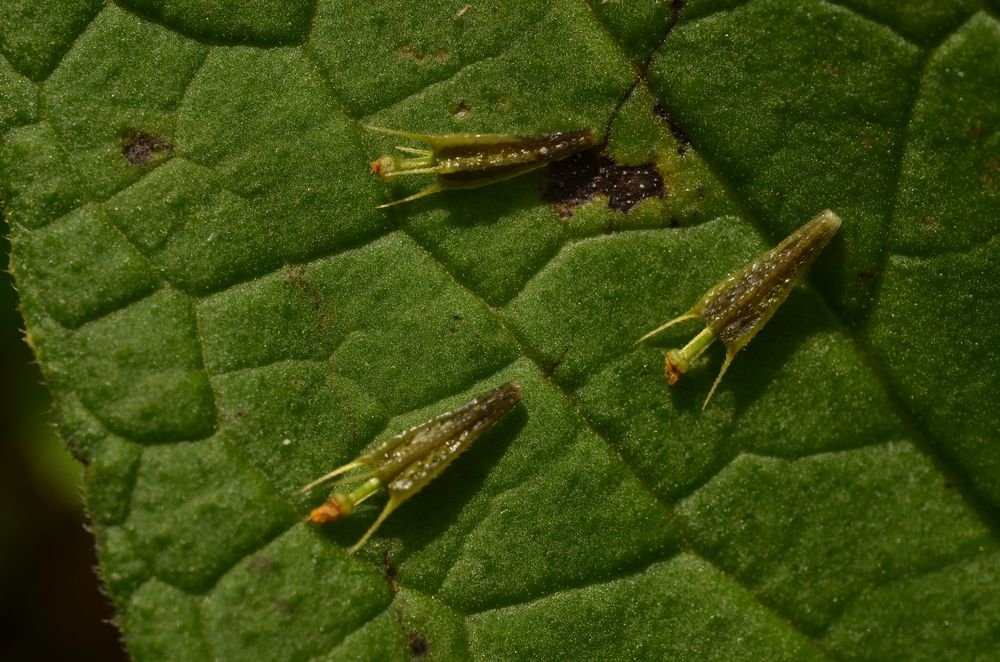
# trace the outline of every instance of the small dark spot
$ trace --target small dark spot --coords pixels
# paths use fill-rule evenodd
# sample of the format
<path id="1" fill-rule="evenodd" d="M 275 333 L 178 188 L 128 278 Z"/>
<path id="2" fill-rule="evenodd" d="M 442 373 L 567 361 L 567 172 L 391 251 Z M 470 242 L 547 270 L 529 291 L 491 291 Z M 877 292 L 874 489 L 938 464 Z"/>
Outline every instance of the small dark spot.
<path id="1" fill-rule="evenodd" d="M 437 60 L 442 62 L 448 59 L 449 56 L 447 51 L 440 50 L 435 53 L 435 57 Z"/>
<path id="2" fill-rule="evenodd" d="M 455 314 L 451 316 L 449 328 L 449 332 L 454 335 L 459 333 L 461 329 L 461 326 L 465 319 L 462 315 Z"/>
<path id="3" fill-rule="evenodd" d="M 982 122 L 975 122 L 969 126 L 968 132 L 971 139 L 978 141 L 981 137 L 982 133 Z"/>
<path id="4" fill-rule="evenodd" d="M 864 149 L 871 149 L 875 144 L 875 139 L 873 135 L 867 132 L 862 135 L 861 144 Z"/>
<path id="5" fill-rule="evenodd" d="M 931 228 L 935 228 L 939 226 L 939 221 L 937 217 L 931 214 L 927 214 L 921 219 L 921 223 L 926 227 Z"/>
<path id="6" fill-rule="evenodd" d="M 80 440 L 76 435 L 70 434 L 65 437 L 66 444 L 71 455 L 79 462 L 86 467 L 90 465 L 91 459 L 89 455 L 84 449 Z"/>
<path id="7" fill-rule="evenodd" d="M 556 372 L 564 362 L 567 355 L 571 347 L 566 347 L 561 354 L 544 372 L 545 377 L 549 378 L 553 377 Z"/>
<path id="8" fill-rule="evenodd" d="M 865 285 L 873 281 L 876 276 L 876 272 L 869 270 L 861 270 L 856 275 L 856 282 L 861 285 Z"/>
<path id="9" fill-rule="evenodd" d="M 672 117 L 666 107 L 659 103 L 653 106 L 653 114 L 665 123 L 678 144 L 677 149 L 678 155 L 684 157 L 691 146 L 691 142 L 685 133 Z"/>
<path id="10" fill-rule="evenodd" d="M 626 213 L 646 198 L 663 196 L 664 182 L 653 163 L 636 166 L 625 166 L 617 164 L 607 155 L 592 149 L 548 165 L 549 176 L 543 199 L 556 206 L 561 217 L 572 216 L 572 208 L 589 200 L 596 195 L 607 195 L 609 208 Z"/>
<path id="11" fill-rule="evenodd" d="M 425 657 L 429 651 L 429 643 L 427 639 L 424 635 L 417 633 L 409 633 L 409 646 L 411 654 L 415 657 Z"/>
<path id="12" fill-rule="evenodd" d="M 305 270 L 301 265 L 292 265 L 287 268 L 285 272 L 285 281 L 303 292 L 309 300 L 313 309 L 319 313 L 319 320 L 320 326 L 324 331 L 328 329 L 329 325 L 329 321 L 327 315 L 323 314 L 323 295 L 320 289 L 307 278 Z"/>
<path id="13" fill-rule="evenodd" d="M 955 486 L 954 485 L 951 481 L 945 481 L 944 484 L 944 488 L 947 489 L 951 489 Z"/>
<path id="14" fill-rule="evenodd" d="M 417 48 L 412 44 L 404 44 L 395 52 L 399 53 L 399 56 L 417 62 L 422 62 L 427 59 L 427 54 Z"/>
<path id="15" fill-rule="evenodd" d="M 686 6 L 685 0 L 673 0 L 671 7 L 671 18 L 672 22 L 671 29 L 678 22 Z"/>
<path id="16" fill-rule="evenodd" d="M 140 166 L 148 164 L 156 154 L 171 152 L 174 146 L 164 139 L 145 132 L 135 131 L 128 136 L 122 146 L 122 156 L 133 165 Z"/>
<path id="17" fill-rule="evenodd" d="M 382 559 L 382 572 L 392 594 L 396 594 L 399 589 L 397 579 L 398 571 L 392 560 L 391 554 L 389 549 L 384 549 Z M 402 620 L 399 625 L 403 625 Z"/>
<path id="18" fill-rule="evenodd" d="M 398 571 L 392 562 L 390 554 L 388 550 L 383 551 L 383 574 L 388 579 L 393 580 L 397 577 Z"/>
<path id="19" fill-rule="evenodd" d="M 836 63 L 832 62 L 826 62 L 824 65 L 824 70 L 829 76 L 834 77 L 839 77 L 840 71 L 839 67 Z"/>
<path id="20" fill-rule="evenodd" d="M 671 228 L 676 228 L 680 227 L 680 222 L 678 218 L 676 217 L 672 217 L 669 219 L 668 226 Z"/>
<path id="21" fill-rule="evenodd" d="M 467 117 L 471 111 L 471 108 L 465 99 L 460 99 L 452 105 L 449 110 L 452 116 L 457 119 L 463 119 Z"/>

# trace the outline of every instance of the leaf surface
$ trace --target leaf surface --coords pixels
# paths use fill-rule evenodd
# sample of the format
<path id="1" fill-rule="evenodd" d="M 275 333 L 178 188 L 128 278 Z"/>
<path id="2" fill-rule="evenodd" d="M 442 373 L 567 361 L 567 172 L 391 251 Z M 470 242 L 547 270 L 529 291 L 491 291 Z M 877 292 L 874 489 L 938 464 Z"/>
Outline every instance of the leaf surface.
<path id="1" fill-rule="evenodd" d="M 752 0 L 668 2 L 380 2 L 13 0 L 0 9 L 0 189 L 28 336 L 52 390 L 62 435 L 87 464 L 87 499 L 100 555 L 100 574 L 116 607 L 129 651 L 138 659 L 512 659 L 925 659 L 991 657 L 1000 653 L 1000 454 L 996 431 L 1000 193 L 1000 23 L 996 3 Z M 426 181 L 380 184 L 367 165 L 397 143 L 365 124 L 423 132 L 539 133 L 593 126 L 604 135 L 615 181 L 608 195 L 555 204 L 546 192 L 572 174 L 554 167 L 485 189 L 445 193 L 383 211 L 375 206 L 417 191 Z M 314 502 L 298 488 L 386 437 L 509 379 L 522 382 L 525 402 L 429 487 L 400 508 L 356 558 L 344 555 L 381 507 L 366 504 L 350 519 L 319 530 L 302 522 Z M 844 217 L 841 232 L 773 320 L 738 357 L 708 409 L 700 409 L 723 353 L 716 347 L 671 391 L 662 376 L 663 349 L 688 341 L 697 324 L 674 327 L 651 344 L 634 345 L 641 334 L 686 310 L 703 291 L 826 207 Z M 644 187 L 654 171 L 664 185 L 659 196 Z"/>

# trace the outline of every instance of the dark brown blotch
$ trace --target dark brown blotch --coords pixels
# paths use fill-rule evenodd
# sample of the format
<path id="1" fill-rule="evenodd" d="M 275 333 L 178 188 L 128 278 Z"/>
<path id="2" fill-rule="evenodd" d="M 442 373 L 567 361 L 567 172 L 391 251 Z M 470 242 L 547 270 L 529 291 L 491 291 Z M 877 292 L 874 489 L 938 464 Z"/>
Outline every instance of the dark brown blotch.
<path id="1" fill-rule="evenodd" d="M 131 164 L 137 166 L 147 165 L 156 155 L 173 151 L 173 145 L 165 139 L 146 132 L 135 131 L 126 138 L 122 146 L 122 156 Z"/>
<path id="2" fill-rule="evenodd" d="M 430 645 L 429 642 L 425 636 L 419 633 L 409 633 L 409 646 L 411 655 L 415 657 L 423 657 L 428 654 Z"/>
<path id="3" fill-rule="evenodd" d="M 620 165 L 603 152 L 592 149 L 548 165 L 548 181 L 543 197 L 545 201 L 556 206 L 561 217 L 572 216 L 572 208 L 592 199 L 596 195 L 605 195 L 608 199 L 608 206 L 614 210 L 626 213 L 646 198 L 663 197 L 664 183 L 655 165 L 651 163 L 635 166 Z"/>

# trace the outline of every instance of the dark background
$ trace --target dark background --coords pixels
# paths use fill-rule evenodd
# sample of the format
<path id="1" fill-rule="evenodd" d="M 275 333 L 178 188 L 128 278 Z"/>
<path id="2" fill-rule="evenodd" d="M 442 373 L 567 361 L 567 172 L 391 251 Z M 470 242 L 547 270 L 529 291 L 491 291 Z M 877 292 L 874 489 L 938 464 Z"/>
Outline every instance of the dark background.
<path id="1" fill-rule="evenodd" d="M 0 210 L 0 361 L 4 377 L 0 387 L 0 661 L 66 659 L 125 660 L 116 628 L 108 622 L 114 616 L 108 600 L 102 595 L 97 574 L 93 537 L 85 530 L 81 483 L 84 469 L 71 457 L 52 426 L 51 403 L 37 366 L 20 333 L 23 324 L 17 311 L 17 296 L 7 270 L 9 250 L 8 231 Z"/>

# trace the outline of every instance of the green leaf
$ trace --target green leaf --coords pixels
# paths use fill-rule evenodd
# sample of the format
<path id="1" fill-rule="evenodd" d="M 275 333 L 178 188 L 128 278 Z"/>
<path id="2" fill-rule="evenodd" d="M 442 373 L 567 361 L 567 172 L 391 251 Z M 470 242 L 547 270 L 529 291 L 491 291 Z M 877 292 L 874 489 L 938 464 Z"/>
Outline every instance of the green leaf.
<path id="1" fill-rule="evenodd" d="M 1000 262 L 1000 7 L 996 2 L 724 0 L 512 3 L 382 2 L 12 0 L 0 9 L 0 185 L 27 332 L 53 393 L 61 433 L 87 463 L 86 496 L 100 555 L 100 575 L 117 610 L 128 650 L 138 659 L 466 659 L 987 659 L 1000 652 L 1000 460 L 996 412 Z M 546 188 L 572 173 L 557 167 L 483 189 L 445 193 L 383 211 L 375 206 L 421 189 L 423 180 L 383 186 L 367 166 L 396 143 L 362 124 L 425 132 L 544 132 L 593 126 L 607 135 L 610 197 L 549 203 Z M 297 489 L 389 434 L 431 417 L 509 378 L 524 385 L 524 403 L 429 487 L 400 508 L 356 557 L 343 552 L 371 524 L 379 503 L 320 530 L 303 522 L 312 505 Z M 773 320 L 738 357 L 707 410 L 700 407 L 723 355 L 718 347 L 671 390 L 663 378 L 663 350 L 689 340 L 698 325 L 674 327 L 651 344 L 633 344 L 644 332 L 681 313 L 720 278 L 774 244 L 825 207 L 844 217 L 842 231 Z"/>

